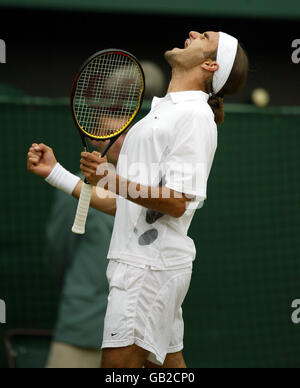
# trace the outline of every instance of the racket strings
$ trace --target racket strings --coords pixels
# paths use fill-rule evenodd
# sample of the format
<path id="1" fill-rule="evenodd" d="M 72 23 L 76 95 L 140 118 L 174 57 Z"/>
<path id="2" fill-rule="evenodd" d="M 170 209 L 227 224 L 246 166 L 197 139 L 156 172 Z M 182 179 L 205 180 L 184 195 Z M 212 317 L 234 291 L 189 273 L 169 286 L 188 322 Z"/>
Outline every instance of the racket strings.
<path id="1" fill-rule="evenodd" d="M 74 111 L 79 124 L 86 132 L 94 137 L 107 137 L 112 136 L 117 133 L 129 123 L 136 111 L 142 97 L 143 83 L 143 78 L 140 70 L 137 64 L 129 56 L 119 53 L 109 53 L 97 57 L 91 62 L 86 67 L 78 79 L 74 98 Z"/>

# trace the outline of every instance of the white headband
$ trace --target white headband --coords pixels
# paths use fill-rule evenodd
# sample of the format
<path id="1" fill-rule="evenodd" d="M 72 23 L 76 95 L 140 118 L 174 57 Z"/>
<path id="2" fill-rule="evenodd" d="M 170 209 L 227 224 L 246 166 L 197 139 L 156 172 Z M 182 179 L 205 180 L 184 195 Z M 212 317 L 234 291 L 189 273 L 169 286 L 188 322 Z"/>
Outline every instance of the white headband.
<path id="1" fill-rule="evenodd" d="M 237 52 L 238 46 L 238 40 L 235 38 L 225 33 L 221 32 L 219 34 L 219 40 L 217 56 L 216 60 L 220 68 L 214 73 L 213 80 L 213 93 L 217 94 L 225 85 L 231 73 L 233 67 Z"/>

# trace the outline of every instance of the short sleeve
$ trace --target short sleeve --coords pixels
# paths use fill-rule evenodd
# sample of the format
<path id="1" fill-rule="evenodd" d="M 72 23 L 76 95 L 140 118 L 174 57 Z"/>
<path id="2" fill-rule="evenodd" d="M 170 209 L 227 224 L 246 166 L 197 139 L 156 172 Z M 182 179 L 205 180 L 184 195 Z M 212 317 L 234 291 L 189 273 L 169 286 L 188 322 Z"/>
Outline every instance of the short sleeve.
<path id="1" fill-rule="evenodd" d="M 196 198 L 198 201 L 205 200 L 207 196 L 207 183 L 212 155 L 210 136 L 210 131 L 212 127 L 211 119 L 207 115 L 199 113 L 187 114 L 183 115 L 177 122 L 174 135 L 169 154 L 166 159 L 165 168 L 165 172 L 166 186 L 173 190 Z"/>

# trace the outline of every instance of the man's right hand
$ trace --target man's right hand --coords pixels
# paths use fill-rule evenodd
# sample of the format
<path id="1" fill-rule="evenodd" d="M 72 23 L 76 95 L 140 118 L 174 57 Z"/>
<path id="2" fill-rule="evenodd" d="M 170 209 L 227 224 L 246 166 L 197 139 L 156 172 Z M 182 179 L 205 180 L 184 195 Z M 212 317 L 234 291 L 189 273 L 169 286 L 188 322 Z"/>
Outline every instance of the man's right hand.
<path id="1" fill-rule="evenodd" d="M 57 163 L 53 150 L 49 147 L 43 144 L 38 144 L 34 143 L 30 148 L 27 157 L 27 170 L 43 178 L 47 178 Z"/>

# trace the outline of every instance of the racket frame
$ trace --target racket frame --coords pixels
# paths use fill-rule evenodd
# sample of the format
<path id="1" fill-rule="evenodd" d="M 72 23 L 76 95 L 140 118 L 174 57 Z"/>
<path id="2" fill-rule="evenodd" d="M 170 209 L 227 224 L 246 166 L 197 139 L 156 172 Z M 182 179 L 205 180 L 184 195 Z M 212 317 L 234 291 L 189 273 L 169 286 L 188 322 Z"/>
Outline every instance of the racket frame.
<path id="1" fill-rule="evenodd" d="M 144 72 L 137 58 L 133 55 L 125 50 L 111 48 L 113 49 L 108 49 L 99 51 L 90 57 L 84 62 L 74 80 L 72 87 L 70 101 L 70 105 L 72 116 L 80 135 L 85 151 L 87 150 L 87 145 L 86 138 L 94 140 L 102 141 L 111 140 L 110 142 L 102 153 L 102 158 L 107 153 L 109 149 L 116 140 L 122 133 L 128 129 L 139 112 L 141 108 L 143 102 L 145 90 L 145 77 Z M 75 114 L 74 101 L 76 90 L 78 80 L 84 71 L 87 66 L 98 57 L 102 55 L 108 55 L 112 53 L 120 54 L 128 57 L 133 60 L 139 69 L 142 83 L 142 87 L 140 93 L 138 106 L 132 115 L 129 121 L 115 134 L 103 137 L 99 137 L 91 135 L 84 130 L 80 125 Z"/>

